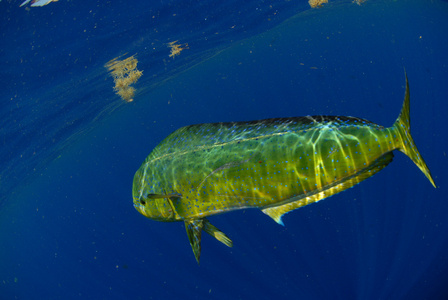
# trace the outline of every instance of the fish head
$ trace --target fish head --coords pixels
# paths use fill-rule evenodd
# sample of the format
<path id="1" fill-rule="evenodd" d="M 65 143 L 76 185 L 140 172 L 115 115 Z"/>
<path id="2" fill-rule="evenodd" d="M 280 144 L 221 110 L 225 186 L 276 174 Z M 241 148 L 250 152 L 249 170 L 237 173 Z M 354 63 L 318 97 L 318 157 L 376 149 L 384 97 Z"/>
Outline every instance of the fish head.
<path id="1" fill-rule="evenodd" d="M 175 210 L 173 206 L 173 201 L 180 196 L 169 194 L 165 194 L 161 191 L 156 191 L 157 182 L 161 182 L 147 173 L 145 169 L 140 168 L 135 174 L 133 182 L 133 203 L 136 210 L 146 217 L 158 221 L 168 222 L 173 221 L 177 221 Z"/>

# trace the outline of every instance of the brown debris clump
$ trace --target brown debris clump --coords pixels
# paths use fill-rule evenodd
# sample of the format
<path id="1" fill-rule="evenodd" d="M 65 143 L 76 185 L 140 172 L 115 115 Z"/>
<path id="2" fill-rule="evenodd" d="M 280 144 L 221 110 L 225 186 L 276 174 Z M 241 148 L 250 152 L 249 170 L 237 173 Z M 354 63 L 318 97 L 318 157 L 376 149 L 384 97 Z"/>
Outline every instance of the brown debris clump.
<path id="1" fill-rule="evenodd" d="M 118 57 L 113 59 L 106 63 L 105 67 L 111 72 L 111 76 L 113 77 L 115 86 L 114 85 L 114 90 L 121 98 L 127 102 L 132 102 L 135 92 L 135 88 L 131 87 L 130 85 L 135 83 L 141 77 L 143 72 L 137 69 L 137 65 L 138 61 L 133 55 L 123 60 L 119 60 Z"/>
<path id="2" fill-rule="evenodd" d="M 186 49 L 189 49 L 188 44 L 189 43 L 181 44 L 175 44 L 178 42 L 177 40 L 169 43 L 168 42 L 168 47 L 172 49 L 171 50 L 169 57 L 176 57 L 174 56 L 180 55 L 180 52 Z"/>
<path id="3" fill-rule="evenodd" d="M 328 0 L 310 0 L 308 1 L 310 6 L 311 6 L 311 8 L 321 7 L 323 4 L 328 3 Z"/>

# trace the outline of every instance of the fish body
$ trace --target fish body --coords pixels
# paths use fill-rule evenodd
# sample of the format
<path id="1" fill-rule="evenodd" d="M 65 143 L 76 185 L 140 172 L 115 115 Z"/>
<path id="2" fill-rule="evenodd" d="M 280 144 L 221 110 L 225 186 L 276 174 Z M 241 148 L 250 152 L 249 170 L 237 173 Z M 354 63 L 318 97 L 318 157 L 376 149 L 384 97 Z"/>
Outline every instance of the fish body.
<path id="1" fill-rule="evenodd" d="M 206 217 L 239 209 L 258 208 L 277 222 L 283 225 L 282 216 L 295 209 L 318 201 L 351 187 L 381 170 L 393 160 L 393 150 L 400 150 L 410 157 L 435 187 L 429 170 L 417 149 L 410 134 L 409 113 L 409 87 L 406 77 L 406 92 L 402 112 L 393 126 L 387 128 L 359 118 L 336 116 L 313 116 L 269 119 L 256 121 L 203 124 L 187 126 L 176 130 L 154 148 L 134 176 L 133 189 L 134 206 L 144 216 L 159 221 L 184 221 L 189 239 L 196 258 L 199 263 L 201 232 L 204 230 L 228 246 L 232 246 L 232 242 L 225 234 L 209 223 Z"/>

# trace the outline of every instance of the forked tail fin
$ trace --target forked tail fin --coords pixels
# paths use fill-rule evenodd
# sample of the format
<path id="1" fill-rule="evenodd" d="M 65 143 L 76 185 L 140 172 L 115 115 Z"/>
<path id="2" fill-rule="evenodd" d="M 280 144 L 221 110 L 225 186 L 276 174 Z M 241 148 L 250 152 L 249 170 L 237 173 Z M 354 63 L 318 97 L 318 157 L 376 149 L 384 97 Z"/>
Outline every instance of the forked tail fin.
<path id="1" fill-rule="evenodd" d="M 394 129 L 397 130 L 401 138 L 401 145 L 398 150 L 404 153 L 415 163 L 428 179 L 435 188 L 436 186 L 429 170 L 425 162 L 419 152 L 415 144 L 411 135 L 410 128 L 410 103 L 409 86 L 407 76 L 405 72 L 406 82 L 406 89 L 404 101 L 402 109 L 400 114 L 393 126 Z"/>

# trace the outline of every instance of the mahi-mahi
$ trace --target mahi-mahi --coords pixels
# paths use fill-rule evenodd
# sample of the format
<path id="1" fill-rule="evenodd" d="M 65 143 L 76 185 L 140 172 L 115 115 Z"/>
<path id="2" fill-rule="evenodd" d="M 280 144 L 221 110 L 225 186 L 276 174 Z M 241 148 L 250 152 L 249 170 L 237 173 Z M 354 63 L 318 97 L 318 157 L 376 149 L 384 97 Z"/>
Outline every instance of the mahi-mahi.
<path id="1" fill-rule="evenodd" d="M 172 133 L 153 149 L 136 173 L 133 182 L 133 206 L 143 215 L 153 220 L 166 222 L 184 221 L 188 237 L 196 259 L 199 264 L 201 249 L 201 234 L 203 230 L 229 247 L 233 245 L 232 240 L 210 223 L 206 217 L 239 209 L 258 208 L 278 223 L 283 225 L 282 216 L 288 212 L 323 199 L 347 189 L 379 172 L 392 161 L 394 149 L 403 152 L 418 166 L 434 187 L 436 187 L 428 168 L 416 147 L 410 133 L 410 104 L 408 79 L 406 75 L 406 88 L 404 101 L 400 115 L 391 127 L 384 127 L 361 118 L 338 116 L 312 116 L 268 119 L 255 121 L 202 124 L 183 127 Z"/>

